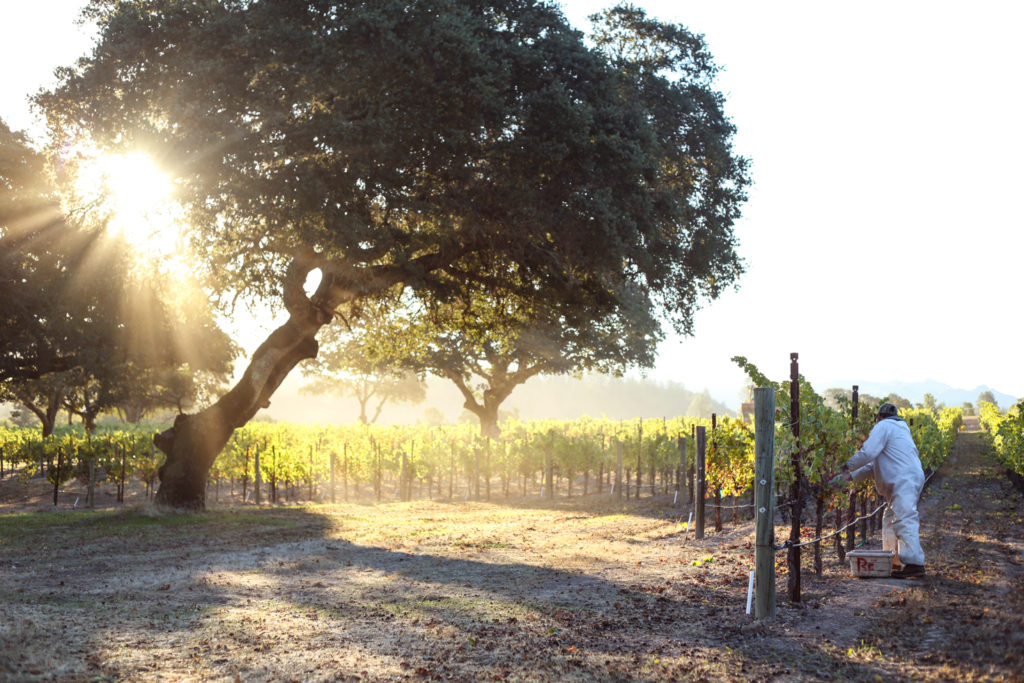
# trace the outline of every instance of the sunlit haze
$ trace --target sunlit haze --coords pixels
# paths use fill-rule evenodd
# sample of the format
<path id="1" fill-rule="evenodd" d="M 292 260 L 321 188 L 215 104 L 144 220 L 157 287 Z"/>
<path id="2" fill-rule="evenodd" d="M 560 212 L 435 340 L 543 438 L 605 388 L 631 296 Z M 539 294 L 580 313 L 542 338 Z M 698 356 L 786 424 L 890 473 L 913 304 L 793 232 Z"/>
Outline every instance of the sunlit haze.
<path id="1" fill-rule="evenodd" d="M 717 82 L 736 128 L 735 149 L 751 160 L 754 184 L 736 232 L 747 268 L 737 291 L 728 291 L 697 314 L 693 338 L 666 340 L 651 379 L 680 382 L 697 392 L 707 387 L 715 398 L 737 407 L 746 379 L 729 357 L 744 354 L 774 378 L 787 377 L 789 352 L 800 352 L 801 370 L 816 387 L 931 379 L 966 390 L 985 385 L 1005 394 L 1024 397 L 1024 365 L 1018 358 L 1024 324 L 1017 304 L 1024 236 L 1018 197 L 1024 178 L 1019 159 L 1024 158 L 1024 97 L 1017 85 L 1024 46 L 1016 34 L 1024 21 L 1024 5 L 1004 2 L 950 3 L 692 2 L 640 0 L 637 4 L 658 18 L 679 22 L 704 35 L 722 72 Z M 73 24 L 81 0 L 51 0 L 45 3 L 5 3 L 0 12 L 0 60 L 29 66 L 7 77 L 0 98 L 0 114 L 14 129 L 33 126 L 25 97 L 52 82 L 52 68 L 69 63 L 88 48 L 88 31 Z M 571 21 L 585 28 L 587 15 L 614 3 L 574 0 L 562 4 Z M 271 322 L 251 321 L 238 326 L 239 342 L 250 351 L 264 339 Z"/>
<path id="2" fill-rule="evenodd" d="M 172 184 L 167 174 L 163 172 L 149 156 L 138 151 L 116 154 L 79 152 L 78 172 L 74 184 L 80 201 L 99 204 L 99 212 L 109 216 L 108 229 L 123 236 L 139 252 L 153 258 L 176 262 L 175 256 L 182 248 L 182 216 L 172 197 Z"/>

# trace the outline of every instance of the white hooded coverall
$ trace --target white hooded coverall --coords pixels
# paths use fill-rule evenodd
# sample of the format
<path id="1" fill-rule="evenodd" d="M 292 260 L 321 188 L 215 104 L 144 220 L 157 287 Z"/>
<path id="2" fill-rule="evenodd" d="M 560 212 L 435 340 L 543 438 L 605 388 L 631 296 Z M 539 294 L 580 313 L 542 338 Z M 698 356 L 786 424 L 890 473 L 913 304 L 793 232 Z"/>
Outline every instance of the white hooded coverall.
<path id="1" fill-rule="evenodd" d="M 862 447 L 848 462 L 853 482 L 873 478 L 877 492 L 886 499 L 888 505 L 883 514 L 883 549 L 897 551 L 899 560 L 904 564 L 924 565 L 924 555 L 919 538 L 919 519 L 917 504 L 925 479 L 918 452 L 907 424 L 901 418 L 885 418 L 876 423 Z"/>

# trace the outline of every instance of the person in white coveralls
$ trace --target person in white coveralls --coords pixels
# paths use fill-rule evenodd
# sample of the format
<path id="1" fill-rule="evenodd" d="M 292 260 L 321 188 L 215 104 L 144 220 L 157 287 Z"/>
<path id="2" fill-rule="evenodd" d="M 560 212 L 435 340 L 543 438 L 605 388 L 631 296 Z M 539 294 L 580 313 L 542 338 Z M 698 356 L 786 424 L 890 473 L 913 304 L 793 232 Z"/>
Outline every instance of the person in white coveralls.
<path id="1" fill-rule="evenodd" d="M 897 551 L 896 559 L 902 566 L 893 571 L 892 576 L 902 578 L 924 575 L 925 571 L 925 559 L 919 537 L 919 519 L 917 504 L 925 479 L 919 455 L 908 425 L 899 417 L 896 405 L 884 402 L 878 409 L 875 425 L 859 451 L 844 465 L 836 480 L 857 482 L 873 477 L 876 490 L 888 503 L 883 515 L 883 549 Z"/>

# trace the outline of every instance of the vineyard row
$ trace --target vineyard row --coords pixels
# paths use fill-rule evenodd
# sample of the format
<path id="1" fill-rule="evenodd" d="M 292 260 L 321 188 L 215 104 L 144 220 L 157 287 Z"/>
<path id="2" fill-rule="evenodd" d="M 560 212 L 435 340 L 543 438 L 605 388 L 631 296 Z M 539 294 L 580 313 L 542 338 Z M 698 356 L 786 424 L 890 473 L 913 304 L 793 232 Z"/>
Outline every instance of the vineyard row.
<path id="1" fill-rule="evenodd" d="M 570 496 L 612 492 L 617 484 L 621 496 L 653 495 L 692 487 L 695 427 L 705 426 L 708 436 L 706 481 L 714 500 L 748 495 L 753 477 L 753 426 L 740 419 L 711 420 L 688 418 L 624 422 L 586 418 L 574 421 L 507 421 L 500 439 L 481 438 L 470 424 L 451 427 L 405 426 L 316 426 L 255 422 L 238 430 L 210 471 L 208 500 L 280 501 L 353 499 L 472 498 L 481 500 L 516 495 Z M 44 440 L 37 429 L 0 429 L 0 475 L 14 471 L 21 477 L 46 476 L 56 491 L 68 481 L 116 484 L 120 501 L 127 481 L 140 480 L 151 495 L 163 457 L 151 444 L 155 426 L 101 430 L 89 435 L 80 426 L 63 428 Z M 839 463 L 850 456 L 869 425 L 851 426 L 850 416 L 830 408 L 832 425 L 820 414 L 804 411 L 805 475 L 814 490 L 823 491 Z M 934 469 L 946 455 L 961 421 L 958 408 L 937 413 L 923 410 L 906 412 L 926 468 Z M 787 440 L 788 427 L 782 419 L 778 429 L 777 481 L 780 491 L 791 477 L 788 454 L 795 444 Z M 823 439 L 827 427 L 836 429 L 841 438 Z"/>

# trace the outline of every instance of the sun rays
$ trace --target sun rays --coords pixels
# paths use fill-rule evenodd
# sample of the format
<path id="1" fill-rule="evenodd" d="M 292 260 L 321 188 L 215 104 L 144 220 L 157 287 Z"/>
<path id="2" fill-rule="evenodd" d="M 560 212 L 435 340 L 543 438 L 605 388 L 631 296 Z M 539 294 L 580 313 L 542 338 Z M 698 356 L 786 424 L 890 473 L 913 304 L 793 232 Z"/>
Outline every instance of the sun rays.
<path id="1" fill-rule="evenodd" d="M 124 238 L 142 262 L 146 262 L 171 275 L 184 276 L 188 271 L 188 246 L 186 242 L 186 223 L 181 206 L 176 202 L 173 180 L 149 155 L 139 150 L 115 153 L 97 151 L 82 147 L 62 155 L 61 166 L 70 178 L 72 200 L 68 209 L 85 221 L 103 224 L 111 235 Z"/>

